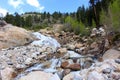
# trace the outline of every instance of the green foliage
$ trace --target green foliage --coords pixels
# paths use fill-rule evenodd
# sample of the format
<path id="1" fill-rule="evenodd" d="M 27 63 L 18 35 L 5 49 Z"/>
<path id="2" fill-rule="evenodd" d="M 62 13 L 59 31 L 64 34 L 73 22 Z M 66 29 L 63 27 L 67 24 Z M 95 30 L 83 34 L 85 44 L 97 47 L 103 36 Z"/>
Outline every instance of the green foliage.
<path id="1" fill-rule="evenodd" d="M 39 31 L 41 29 L 43 29 L 47 27 L 46 25 L 37 25 L 33 26 L 34 27 L 30 30 Z"/>
<path id="2" fill-rule="evenodd" d="M 31 27 L 33 22 L 32 23 L 32 19 L 33 21 L 32 16 L 31 17 L 30 15 L 26 17 L 25 20 L 25 24 L 27 27 Z"/>
<path id="3" fill-rule="evenodd" d="M 63 30 L 73 32 L 78 35 L 79 34 L 83 36 L 84 35 L 89 35 L 89 31 L 90 30 L 86 29 L 85 25 L 81 22 L 79 22 L 71 17 L 69 15 L 65 20 L 65 24 L 66 24 Z"/>
<path id="4" fill-rule="evenodd" d="M 86 10 L 84 6 L 80 7 L 77 9 L 76 15 L 77 17 L 76 18 L 79 23 L 80 21 L 85 24 L 86 22 L 86 18 L 87 20 L 86 15 Z"/>
<path id="5" fill-rule="evenodd" d="M 114 0 L 116 1 L 112 1 L 114 2 L 110 4 L 108 8 L 108 12 L 107 12 L 103 10 L 102 9 L 100 17 L 100 21 L 102 24 L 106 24 L 110 30 L 117 32 L 118 30 L 120 33 L 120 13 L 119 15 L 120 7 L 120 0 Z"/>
<path id="6" fill-rule="evenodd" d="M 117 31 L 119 30 L 120 32 L 120 2 L 119 4 L 120 1 L 118 0 L 117 0 L 113 2 L 114 3 L 110 5 L 111 12 L 112 16 L 113 28 L 116 32 Z"/>
<path id="7" fill-rule="evenodd" d="M 8 23 L 14 24 L 14 16 L 11 14 L 7 13 L 6 17 L 3 19 Z"/>
<path id="8" fill-rule="evenodd" d="M 24 27 L 28 29 L 32 29 L 36 31 L 36 30 L 50 26 L 53 24 L 58 23 L 65 24 L 65 26 L 63 30 L 73 32 L 76 34 L 87 35 L 89 35 L 89 29 L 92 28 L 99 24 L 106 24 L 112 30 L 116 31 L 120 30 L 120 13 L 119 15 L 120 7 L 120 0 L 89 0 L 90 2 L 90 6 L 87 8 L 83 7 L 85 6 L 78 7 L 78 8 L 76 12 L 66 13 L 55 12 L 52 14 L 51 14 L 48 12 L 38 13 L 40 12 L 28 12 L 24 14 L 20 15 L 17 13 L 16 13 L 13 15 L 12 15 L 8 13 L 7 14 L 5 18 L 6 22 L 22 27 Z M 87 27 L 88 29 L 86 29 Z"/>
<path id="9" fill-rule="evenodd" d="M 110 26 L 110 21 L 111 23 L 110 19 L 111 20 L 109 16 L 110 15 L 106 15 L 108 14 L 103 10 L 101 11 L 100 20 L 100 24 L 104 24 L 108 26 Z"/>
<path id="10" fill-rule="evenodd" d="M 21 26 L 22 22 L 21 24 L 21 16 L 17 13 L 15 13 L 15 19 L 14 17 L 15 22 L 14 20 L 14 25 L 19 26 Z"/>

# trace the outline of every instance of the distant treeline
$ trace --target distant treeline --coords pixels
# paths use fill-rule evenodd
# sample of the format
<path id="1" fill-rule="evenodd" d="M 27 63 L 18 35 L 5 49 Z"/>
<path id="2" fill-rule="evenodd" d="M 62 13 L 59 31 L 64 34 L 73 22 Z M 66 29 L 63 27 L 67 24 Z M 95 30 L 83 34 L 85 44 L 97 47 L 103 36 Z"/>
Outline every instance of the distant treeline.
<path id="1" fill-rule="evenodd" d="M 85 28 L 87 27 L 98 26 L 102 24 L 106 24 L 106 25 L 111 27 L 120 25 L 119 20 L 120 22 L 120 13 L 119 15 L 120 7 L 120 0 L 90 0 L 89 2 L 90 4 L 88 8 L 83 7 L 85 6 L 78 7 L 77 11 L 75 12 L 67 13 L 55 12 L 52 14 L 51 14 L 48 12 L 38 13 L 40 12 L 27 12 L 21 15 L 19 13 L 9 14 L 8 12 L 4 19 L 7 22 L 17 26 L 24 27 L 30 29 L 37 29 L 44 28 L 56 23 L 65 24 L 65 25 L 70 27 L 72 32 L 73 31 L 76 32 L 77 30 L 78 34 L 80 30 L 77 29 L 81 29 L 81 25 L 83 30 Z"/>

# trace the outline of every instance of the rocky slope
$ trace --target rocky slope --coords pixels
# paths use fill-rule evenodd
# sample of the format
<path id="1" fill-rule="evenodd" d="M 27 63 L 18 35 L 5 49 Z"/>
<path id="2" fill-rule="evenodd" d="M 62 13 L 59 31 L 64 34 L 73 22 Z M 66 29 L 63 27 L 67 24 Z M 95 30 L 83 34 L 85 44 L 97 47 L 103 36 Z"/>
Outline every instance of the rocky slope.
<path id="1" fill-rule="evenodd" d="M 106 34 L 105 30 L 102 28 L 98 29 L 100 30 L 94 29 L 93 29 L 90 37 L 79 37 L 79 36 L 72 33 L 62 31 L 56 32 L 58 31 L 44 29 L 39 31 L 40 32 L 30 32 L 24 29 L 20 28 L 8 24 L 0 28 L 0 32 L 2 36 L 0 41 L 1 42 L 0 46 L 2 46 L 0 52 L 0 79 L 5 80 L 119 80 L 120 78 L 120 55 L 119 46 L 115 47 L 110 47 L 109 41 L 106 37 L 105 39 Z"/>

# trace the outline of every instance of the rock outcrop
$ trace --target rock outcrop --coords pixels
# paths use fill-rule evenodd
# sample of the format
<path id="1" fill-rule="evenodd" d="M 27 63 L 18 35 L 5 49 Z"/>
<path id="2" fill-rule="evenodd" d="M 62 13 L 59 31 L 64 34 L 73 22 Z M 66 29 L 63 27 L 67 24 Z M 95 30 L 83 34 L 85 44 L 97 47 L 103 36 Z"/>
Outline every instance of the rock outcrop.
<path id="1" fill-rule="evenodd" d="M 30 32 L 22 28 L 10 25 L 11 24 L 8 24 L 3 27 L 0 27 L 0 49 L 8 48 L 12 47 L 19 46 L 31 43 L 35 38 Z"/>

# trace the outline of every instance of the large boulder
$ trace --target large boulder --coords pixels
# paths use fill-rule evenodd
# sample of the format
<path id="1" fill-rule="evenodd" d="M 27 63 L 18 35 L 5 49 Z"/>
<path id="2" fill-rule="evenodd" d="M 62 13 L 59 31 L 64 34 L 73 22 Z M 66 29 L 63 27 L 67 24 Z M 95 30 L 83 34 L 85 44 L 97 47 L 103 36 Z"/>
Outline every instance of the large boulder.
<path id="1" fill-rule="evenodd" d="M 65 61 L 61 63 L 61 68 L 65 69 L 69 69 L 74 71 L 79 70 L 81 69 L 81 65 L 78 63 L 73 63 L 73 61 L 71 60 L 67 60 L 69 61 Z"/>
<path id="2" fill-rule="evenodd" d="M 24 45 L 29 43 L 33 41 L 35 38 L 30 32 L 22 28 L 10 25 L 11 24 L 8 24 L 3 27 L 0 27 L 0 49 L 12 47 L 17 46 Z"/>
<path id="3" fill-rule="evenodd" d="M 120 57 L 120 51 L 118 51 L 114 49 L 110 49 L 106 51 L 103 56 L 103 60 L 110 59 L 116 59 Z"/>

